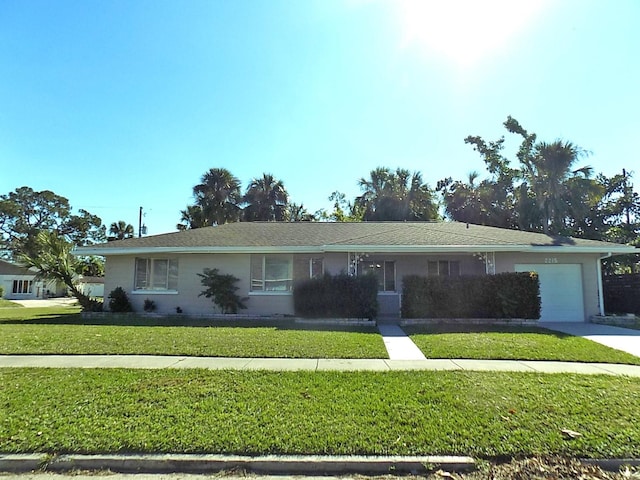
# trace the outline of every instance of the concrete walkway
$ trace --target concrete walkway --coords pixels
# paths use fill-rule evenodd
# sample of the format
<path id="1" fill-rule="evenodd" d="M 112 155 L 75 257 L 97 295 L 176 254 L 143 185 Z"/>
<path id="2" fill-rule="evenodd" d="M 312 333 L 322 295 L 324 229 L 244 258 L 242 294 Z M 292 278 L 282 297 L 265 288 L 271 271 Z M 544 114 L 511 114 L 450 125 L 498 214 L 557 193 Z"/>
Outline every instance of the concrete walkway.
<path id="1" fill-rule="evenodd" d="M 617 364 L 561 362 L 551 361 L 481 360 L 459 359 L 395 360 L 385 359 L 299 359 L 253 358 L 198 357 L 138 355 L 0 355 L 0 368 L 120 368 L 143 369 L 195 369 L 228 370 L 305 371 L 421 371 L 489 371 L 621 375 L 640 377 L 640 366 Z"/>
<path id="2" fill-rule="evenodd" d="M 378 329 L 381 335 L 390 359 L 395 360 L 427 360 L 422 352 L 398 325 L 388 324 L 379 324 Z"/>
<path id="3" fill-rule="evenodd" d="M 66 297 L 53 297 L 46 299 L 35 299 L 17 300 L 13 299 L 10 301 L 21 305 L 27 308 L 39 308 L 48 307 L 65 306 L 69 306 L 77 304 L 78 302 L 76 298 Z"/>
<path id="4" fill-rule="evenodd" d="M 636 330 L 612 326 L 589 323 L 567 323 L 546 322 L 539 325 L 542 327 L 568 334 L 585 338 L 603 345 L 629 353 L 636 356 L 640 357 L 640 330 Z"/>

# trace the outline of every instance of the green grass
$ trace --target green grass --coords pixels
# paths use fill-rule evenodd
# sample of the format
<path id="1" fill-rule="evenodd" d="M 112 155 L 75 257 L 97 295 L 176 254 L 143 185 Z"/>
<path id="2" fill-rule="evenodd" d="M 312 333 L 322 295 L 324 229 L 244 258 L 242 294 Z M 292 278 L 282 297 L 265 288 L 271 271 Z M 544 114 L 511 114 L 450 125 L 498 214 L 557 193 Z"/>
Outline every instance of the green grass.
<path id="1" fill-rule="evenodd" d="M 23 306 L 12 301 L 0 298 L 0 308 L 23 308 Z"/>
<path id="2" fill-rule="evenodd" d="M 640 358 L 579 337 L 575 337 L 558 332 L 536 327 L 469 325 L 462 326 L 442 325 L 404 327 L 405 331 L 428 358 L 547 360 L 556 361 L 619 363 L 640 365 Z"/>
<path id="3" fill-rule="evenodd" d="M 0 369 L 0 453 L 43 452 L 68 453 L 145 452 L 270 454 L 467 454 L 486 458 L 506 456 L 554 454 L 583 457 L 640 457 L 640 380 L 623 377 L 536 374 L 532 373 L 428 372 L 275 372 L 171 370 Z M 569 428 L 583 435 L 575 440 L 565 439 L 560 430 Z"/>
<path id="4" fill-rule="evenodd" d="M 107 324 L 111 319 L 85 320 L 80 317 L 77 308 L 63 308 L 10 310 L 0 312 L 0 354 L 142 354 L 235 357 L 311 358 L 388 358 L 382 339 L 374 327 L 340 328 L 336 327 L 324 328 L 287 327 L 282 323 L 271 326 L 251 326 L 246 322 L 237 322 L 238 326 L 209 326 L 203 321 L 186 320 L 190 326 L 175 326 L 176 319 L 154 319 L 135 317 L 125 320 L 128 324 Z M 92 321 L 97 324 L 83 324 Z"/>

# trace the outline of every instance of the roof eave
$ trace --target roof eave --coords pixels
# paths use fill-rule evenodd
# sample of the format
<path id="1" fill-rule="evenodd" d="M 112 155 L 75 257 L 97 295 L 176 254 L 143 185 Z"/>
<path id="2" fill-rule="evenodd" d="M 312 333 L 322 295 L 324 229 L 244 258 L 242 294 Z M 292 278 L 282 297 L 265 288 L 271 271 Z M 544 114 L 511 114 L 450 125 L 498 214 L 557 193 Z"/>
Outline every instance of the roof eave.
<path id="1" fill-rule="evenodd" d="M 209 246 L 199 247 L 146 247 L 108 248 L 80 247 L 71 252 L 75 255 L 80 256 L 98 255 L 103 256 L 138 255 L 149 254 L 239 254 L 262 253 L 330 253 L 360 252 L 365 253 L 460 253 L 493 252 L 548 253 L 623 254 L 639 253 L 635 247 L 619 245 L 589 246 L 555 245 L 548 246 L 540 245 L 325 245 L 323 246 L 248 246 L 216 247 Z"/>
<path id="2" fill-rule="evenodd" d="M 72 251 L 72 254 L 79 256 L 88 256 L 92 255 L 105 256 L 135 255 L 150 254 L 228 254 L 269 253 L 322 253 L 322 247 L 306 246 L 239 246 L 225 247 L 205 246 L 203 247 L 154 247 L 102 248 L 80 247 Z"/>

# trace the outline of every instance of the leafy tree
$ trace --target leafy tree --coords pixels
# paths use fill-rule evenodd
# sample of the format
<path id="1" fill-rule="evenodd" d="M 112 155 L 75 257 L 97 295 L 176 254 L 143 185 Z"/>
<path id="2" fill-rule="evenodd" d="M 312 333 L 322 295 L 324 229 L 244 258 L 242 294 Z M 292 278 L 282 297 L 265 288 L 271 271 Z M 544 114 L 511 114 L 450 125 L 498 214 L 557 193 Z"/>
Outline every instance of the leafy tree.
<path id="1" fill-rule="evenodd" d="M 491 176 L 476 186 L 473 182 L 454 182 L 448 179 L 440 184 L 447 215 L 456 220 L 555 234 L 600 238 L 603 228 L 603 220 L 597 216 L 604 193 L 603 187 L 598 180 L 591 178 L 591 167 L 575 167 L 578 160 L 586 155 L 585 151 L 570 142 L 558 140 L 550 143 L 538 141 L 536 134 L 528 132 L 517 120 L 509 116 L 503 125 L 511 133 L 520 136 L 522 140 L 516 155 L 518 169 L 514 168 L 511 161 L 503 154 L 504 136 L 496 141 L 488 142 L 478 136 L 469 136 L 464 140 L 480 154 Z"/>
<path id="2" fill-rule="evenodd" d="M 608 240 L 619 243 L 637 243 L 640 232 L 640 195 L 633 191 L 633 186 L 630 181 L 634 173 L 623 170 L 622 174 L 613 175 L 610 179 L 601 174 L 598 179 L 605 189 L 602 211 L 605 221 L 607 230 L 604 237 Z"/>
<path id="3" fill-rule="evenodd" d="M 77 257 L 77 261 L 75 271 L 78 275 L 97 277 L 103 277 L 105 272 L 105 266 L 104 261 L 101 257 L 93 256 L 87 256 L 83 257 Z"/>
<path id="4" fill-rule="evenodd" d="M 55 232 L 43 230 L 37 234 L 35 241 L 37 254 L 21 253 L 18 257 L 19 263 L 29 268 L 35 268 L 38 272 L 35 279 L 49 280 L 63 283 L 77 299 L 84 310 L 92 310 L 96 307 L 96 303 L 78 289 L 74 283 L 75 273 L 78 267 L 78 260 L 70 253 L 73 245 Z"/>
<path id="5" fill-rule="evenodd" d="M 479 173 L 471 172 L 466 183 L 448 178 L 439 182 L 438 187 L 443 196 L 445 212 L 450 218 L 463 222 L 500 227 L 512 227 L 514 222 L 512 209 L 507 208 L 512 202 L 505 197 L 503 198 L 504 204 L 498 203 L 496 192 L 497 186 L 496 182 L 488 179 L 476 184 Z"/>
<path id="6" fill-rule="evenodd" d="M 292 222 L 307 222 L 316 221 L 316 216 L 305 208 L 303 204 L 291 203 L 287 205 L 286 214 L 286 220 Z"/>
<path id="7" fill-rule="evenodd" d="M 207 298 L 212 298 L 213 302 L 221 309 L 222 313 L 229 313 L 236 314 L 238 310 L 246 308 L 241 298 L 235 293 L 239 288 L 235 285 L 239 279 L 229 274 L 220 274 L 217 268 L 212 269 L 204 268 L 202 274 L 198 274 L 201 278 L 201 282 L 203 286 L 208 287 L 198 296 L 204 296 Z"/>
<path id="8" fill-rule="evenodd" d="M 4 195 L 0 195 L 0 248 L 8 252 L 11 257 L 16 258 L 21 254 L 34 257 L 38 252 L 37 236 L 40 231 L 50 231 L 64 237 L 74 245 L 86 245 L 105 241 L 105 229 L 100 218 L 81 209 L 77 215 L 73 214 L 68 199 L 47 190 L 43 191 L 36 191 L 26 186 Z"/>
<path id="9" fill-rule="evenodd" d="M 134 237 L 134 228 L 131 224 L 127 224 L 124 220 L 120 220 L 117 222 L 112 223 L 109 229 L 109 233 L 111 234 L 107 239 L 111 241 L 114 240 L 120 240 Z"/>
<path id="10" fill-rule="evenodd" d="M 394 172 L 385 167 L 378 167 L 370 172 L 370 178 L 361 178 L 358 182 L 363 194 L 355 200 L 356 205 L 364 210 L 363 219 L 371 221 L 420 221 L 433 220 L 437 218 L 437 206 L 433 198 L 433 193 L 426 183 L 424 183 L 419 172 L 410 173 L 408 170 L 399 168 Z"/>
<path id="11" fill-rule="evenodd" d="M 244 209 L 244 221 L 282 221 L 286 220 L 287 208 L 289 197 L 282 181 L 276 180 L 272 174 L 264 173 L 262 177 L 253 179 L 250 183 L 244 196 L 244 202 L 246 205 Z"/>
<path id="12" fill-rule="evenodd" d="M 597 177 L 606 190 L 602 204 L 602 216 L 604 220 L 604 239 L 610 241 L 618 243 L 624 243 L 635 246 L 640 248 L 640 195 L 633 191 L 633 186 L 630 180 L 633 174 L 625 170 L 621 173 L 608 178 L 603 175 Z M 627 255 L 613 257 L 603 261 L 603 269 L 607 274 L 622 273 L 640 273 L 640 254 Z"/>
<path id="13" fill-rule="evenodd" d="M 346 200 L 346 195 L 338 191 L 334 191 L 329 197 L 328 199 L 333 202 L 333 210 L 329 213 L 324 210 L 319 211 L 316 216 L 323 220 L 338 222 L 355 222 L 362 221 L 363 217 L 363 209 L 354 202 L 353 203 Z"/>

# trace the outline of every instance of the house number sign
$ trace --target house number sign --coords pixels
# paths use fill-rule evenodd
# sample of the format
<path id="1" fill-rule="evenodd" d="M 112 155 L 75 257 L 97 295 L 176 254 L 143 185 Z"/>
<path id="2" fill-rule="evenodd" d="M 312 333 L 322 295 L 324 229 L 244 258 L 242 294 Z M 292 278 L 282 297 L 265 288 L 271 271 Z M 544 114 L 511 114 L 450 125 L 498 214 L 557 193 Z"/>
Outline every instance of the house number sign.
<path id="1" fill-rule="evenodd" d="M 546 264 L 556 264 L 558 263 L 558 259 L 555 257 L 545 257 L 544 262 Z"/>

